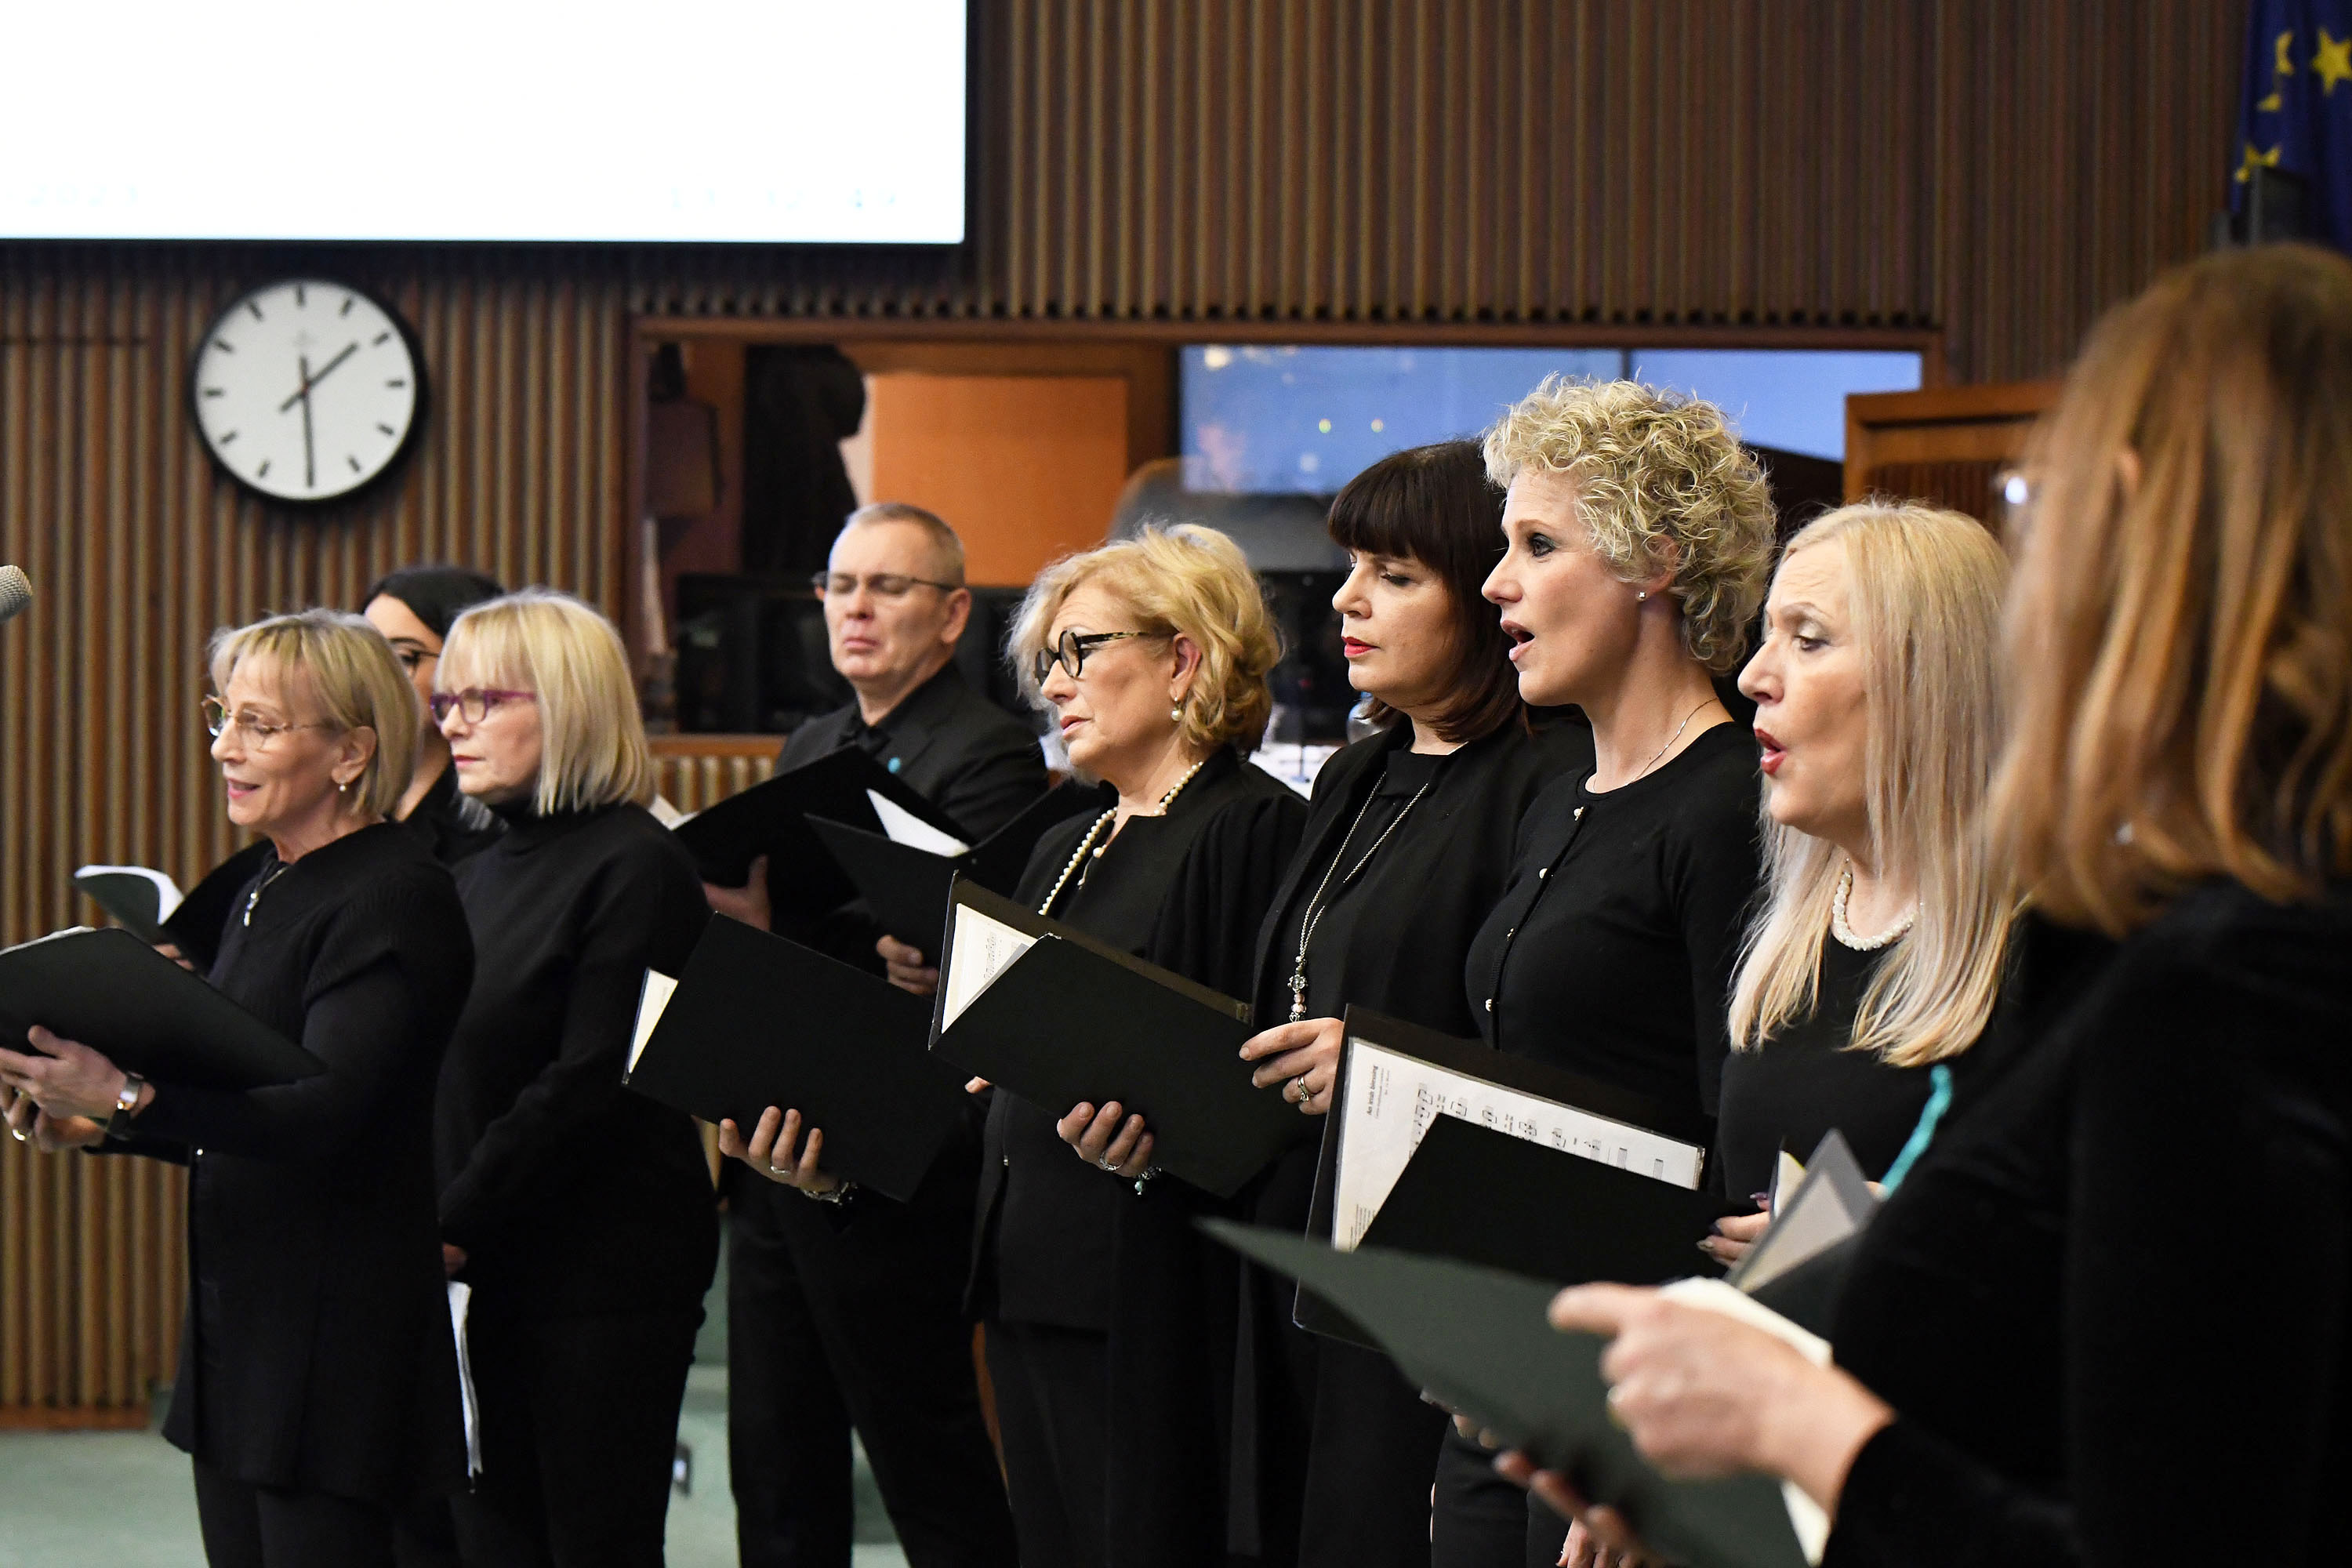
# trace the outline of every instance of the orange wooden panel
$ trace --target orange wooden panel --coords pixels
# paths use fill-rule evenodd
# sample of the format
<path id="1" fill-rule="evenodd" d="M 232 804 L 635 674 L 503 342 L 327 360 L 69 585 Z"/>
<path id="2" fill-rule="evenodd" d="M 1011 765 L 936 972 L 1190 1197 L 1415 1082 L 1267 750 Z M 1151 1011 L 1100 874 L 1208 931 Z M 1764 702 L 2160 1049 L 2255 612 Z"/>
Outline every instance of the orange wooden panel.
<path id="1" fill-rule="evenodd" d="M 957 529 L 966 543 L 968 579 L 980 584 L 1024 585 L 1049 560 L 1103 540 L 1128 471 L 1128 380 L 1122 376 L 963 376 L 906 373 L 876 375 L 870 414 L 876 499 L 908 501 L 939 512 Z"/>

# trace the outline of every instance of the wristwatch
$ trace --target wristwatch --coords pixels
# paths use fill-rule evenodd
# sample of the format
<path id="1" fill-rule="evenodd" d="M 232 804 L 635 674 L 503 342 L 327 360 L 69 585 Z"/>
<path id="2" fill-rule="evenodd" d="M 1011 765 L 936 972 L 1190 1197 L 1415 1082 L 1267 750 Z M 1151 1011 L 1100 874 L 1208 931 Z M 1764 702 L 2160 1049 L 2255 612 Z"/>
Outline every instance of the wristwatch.
<path id="1" fill-rule="evenodd" d="M 803 1188 L 798 1188 L 802 1194 L 812 1201 L 831 1205 L 839 1205 L 846 1203 L 857 1190 L 856 1184 L 845 1180 L 830 1190 L 820 1192 Z"/>
<path id="2" fill-rule="evenodd" d="M 121 1137 L 127 1132 L 129 1121 L 138 1106 L 142 1092 L 148 1081 L 136 1073 L 126 1073 L 123 1085 L 117 1097 L 114 1109 L 104 1127 L 104 1134 L 109 1138 Z"/>

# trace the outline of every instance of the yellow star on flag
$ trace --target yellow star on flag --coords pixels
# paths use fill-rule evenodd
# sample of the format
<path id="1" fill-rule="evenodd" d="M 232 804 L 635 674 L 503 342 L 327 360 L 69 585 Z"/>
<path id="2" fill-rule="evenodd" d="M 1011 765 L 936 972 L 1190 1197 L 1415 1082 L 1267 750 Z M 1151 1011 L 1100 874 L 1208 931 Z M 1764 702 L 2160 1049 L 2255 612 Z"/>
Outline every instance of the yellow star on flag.
<path id="1" fill-rule="evenodd" d="M 2266 153 L 2259 152 L 2249 142 L 2245 147 L 2243 162 L 2234 176 L 2235 182 L 2242 184 L 2249 183 L 2252 170 L 2258 167 L 2278 167 L 2283 144 L 2274 146 Z"/>
<path id="2" fill-rule="evenodd" d="M 2341 40 L 2333 39 L 2323 26 L 2318 33 L 2318 44 L 2311 68 L 2324 81 L 2323 95 L 2331 95 L 2334 88 L 2340 81 L 2352 80 L 2352 36 Z"/>

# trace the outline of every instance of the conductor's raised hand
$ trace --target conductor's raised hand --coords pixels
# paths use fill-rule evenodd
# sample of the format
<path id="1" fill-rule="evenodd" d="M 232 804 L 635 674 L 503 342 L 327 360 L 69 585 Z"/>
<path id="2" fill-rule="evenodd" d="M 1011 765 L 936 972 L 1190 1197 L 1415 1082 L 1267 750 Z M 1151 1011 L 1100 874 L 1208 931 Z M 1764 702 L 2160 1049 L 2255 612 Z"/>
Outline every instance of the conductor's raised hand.
<path id="1" fill-rule="evenodd" d="M 763 931 L 772 929 L 772 912 L 768 887 L 768 857 L 763 855 L 751 860 L 746 882 L 741 888 L 729 888 L 705 882 L 704 887 L 707 900 L 713 910 Z"/>
<path id="2" fill-rule="evenodd" d="M 1142 1116 L 1125 1114 L 1118 1101 L 1111 1101 L 1098 1108 L 1081 1102 L 1056 1124 L 1059 1134 L 1083 1158 L 1102 1170 L 1128 1179 L 1140 1178 L 1150 1170 L 1154 1140 Z"/>
<path id="3" fill-rule="evenodd" d="M 822 1169 L 823 1131 L 811 1127 L 803 1140 L 800 1112 L 770 1107 L 765 1111 L 747 1142 L 732 1120 L 722 1120 L 719 1128 L 719 1149 L 724 1155 L 742 1162 L 769 1180 L 814 1195 L 832 1194 L 842 1185 L 841 1180 Z"/>
<path id="4" fill-rule="evenodd" d="M 1240 1056 L 1255 1064 L 1252 1083 L 1262 1089 L 1279 1087 L 1284 1099 L 1309 1116 L 1327 1114 L 1330 1110 L 1344 1029 L 1342 1019 L 1320 1017 L 1285 1024 L 1257 1034 L 1241 1047 Z"/>
<path id="5" fill-rule="evenodd" d="M 884 959 L 888 980 L 893 984 L 914 994 L 927 996 L 937 993 L 940 981 L 939 971 L 920 950 L 886 934 L 877 940 L 877 952 Z"/>
<path id="6" fill-rule="evenodd" d="M 87 1117 L 103 1121 L 113 1114 L 128 1076 L 101 1053 L 79 1042 L 68 1040 L 37 1025 L 26 1032 L 37 1056 L 0 1049 L 0 1088 L 23 1093 L 52 1117 Z M 142 1109 L 152 1090 L 142 1089 Z"/>

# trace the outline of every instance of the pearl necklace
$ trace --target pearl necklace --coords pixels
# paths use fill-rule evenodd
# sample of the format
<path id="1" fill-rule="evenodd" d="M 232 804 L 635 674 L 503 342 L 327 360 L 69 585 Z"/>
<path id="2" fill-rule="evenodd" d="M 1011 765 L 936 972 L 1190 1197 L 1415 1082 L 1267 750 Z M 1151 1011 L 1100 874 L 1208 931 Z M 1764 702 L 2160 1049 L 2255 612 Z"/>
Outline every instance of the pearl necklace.
<path id="1" fill-rule="evenodd" d="M 1847 904 L 1853 882 L 1853 869 L 1850 864 L 1843 870 L 1833 900 L 1832 914 L 1832 934 L 1840 944 L 1853 951 L 1871 952 L 1883 949 L 1907 933 L 1914 926 L 1918 912 L 1916 903 L 1892 926 L 1879 935 L 1867 939 L 1857 936 L 1847 921 Z"/>
<path id="2" fill-rule="evenodd" d="M 1090 858 L 1098 859 L 1108 848 L 1108 839 L 1097 847 L 1097 840 L 1118 816 L 1118 807 L 1114 807 L 1098 816 L 1078 845 L 1038 910 L 1041 915 L 1049 915 L 1065 888 L 1082 863 Z M 1154 815 L 1164 816 L 1171 804 L 1202 769 L 1209 759 L 1203 758 L 1190 768 L 1160 796 Z"/>

